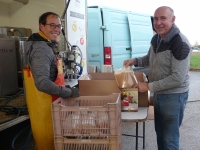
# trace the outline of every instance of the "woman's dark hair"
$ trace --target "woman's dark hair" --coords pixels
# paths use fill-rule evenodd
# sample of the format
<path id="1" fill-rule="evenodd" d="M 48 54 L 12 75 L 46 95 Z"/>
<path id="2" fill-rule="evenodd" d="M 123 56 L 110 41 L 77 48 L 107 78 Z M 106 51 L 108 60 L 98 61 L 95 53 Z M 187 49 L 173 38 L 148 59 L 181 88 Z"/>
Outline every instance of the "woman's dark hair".
<path id="1" fill-rule="evenodd" d="M 47 19 L 47 18 L 49 15 L 53 15 L 59 17 L 60 19 L 59 15 L 53 12 L 47 12 L 43 14 L 39 17 L 39 24 L 41 24 L 46 25 Z"/>

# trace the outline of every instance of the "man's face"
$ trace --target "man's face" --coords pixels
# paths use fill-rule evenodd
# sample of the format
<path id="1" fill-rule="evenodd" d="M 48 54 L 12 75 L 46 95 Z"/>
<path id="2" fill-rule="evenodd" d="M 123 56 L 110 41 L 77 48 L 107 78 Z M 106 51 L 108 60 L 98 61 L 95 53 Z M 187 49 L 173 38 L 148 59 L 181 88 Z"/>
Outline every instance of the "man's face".
<path id="1" fill-rule="evenodd" d="M 50 15 L 47 17 L 46 24 L 47 25 L 40 24 L 40 29 L 50 40 L 55 41 L 57 40 L 61 32 L 61 29 L 58 27 L 61 27 L 61 23 L 60 18 L 54 15 Z"/>
<path id="2" fill-rule="evenodd" d="M 173 24 L 174 24 L 175 18 L 175 17 L 169 9 L 170 8 L 165 7 L 161 7 L 157 9 L 154 14 L 154 20 L 153 24 L 155 29 L 162 39 L 164 39 L 167 34 L 170 30 Z"/>

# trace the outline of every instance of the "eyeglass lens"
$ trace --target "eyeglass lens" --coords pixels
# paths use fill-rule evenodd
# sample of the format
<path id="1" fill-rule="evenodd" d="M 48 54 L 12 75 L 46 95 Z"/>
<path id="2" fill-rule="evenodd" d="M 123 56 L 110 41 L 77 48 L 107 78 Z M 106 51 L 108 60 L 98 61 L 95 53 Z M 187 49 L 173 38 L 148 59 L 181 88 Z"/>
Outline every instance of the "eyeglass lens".
<path id="1" fill-rule="evenodd" d="M 51 30 L 52 29 L 56 29 L 54 28 L 58 27 L 58 29 L 62 29 L 62 26 L 59 24 L 57 25 L 53 23 L 49 24 L 45 24 L 47 25 L 50 25 Z"/>

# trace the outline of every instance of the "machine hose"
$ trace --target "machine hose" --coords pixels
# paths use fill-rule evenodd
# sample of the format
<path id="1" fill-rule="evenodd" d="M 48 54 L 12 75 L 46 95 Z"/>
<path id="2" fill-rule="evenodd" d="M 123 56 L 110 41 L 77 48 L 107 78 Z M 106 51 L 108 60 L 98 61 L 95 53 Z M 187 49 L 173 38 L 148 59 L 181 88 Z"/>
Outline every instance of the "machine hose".
<path id="1" fill-rule="evenodd" d="M 78 63 L 76 63 L 76 67 L 77 66 L 80 68 L 78 77 L 76 78 L 78 78 L 82 75 L 83 69 L 82 65 Z"/>
<path id="2" fill-rule="evenodd" d="M 18 93 L 12 96 L 11 96 L 5 100 L 4 104 L 2 105 L 4 106 L 8 105 L 6 104 L 8 103 L 12 100 L 16 98 L 23 93 L 24 93 L 24 89 L 22 88 Z"/>
<path id="3" fill-rule="evenodd" d="M 26 146 L 30 140 L 30 139 L 32 135 L 32 131 L 30 126 L 28 126 L 18 132 L 13 139 L 11 145 L 12 150 L 23 150 Z M 29 130 L 28 136 L 25 141 L 23 145 L 19 148 L 15 148 L 15 142 L 18 137 L 24 132 L 26 131 Z"/>
<path id="4" fill-rule="evenodd" d="M 10 96 L 7 98 L 2 106 L 0 106 L 0 111 L 4 112 L 7 114 L 5 115 L 16 114 L 13 117 L 5 121 L 1 122 L 0 123 L 1 124 L 5 123 L 12 120 L 16 118 L 20 115 L 27 115 L 28 113 L 28 111 L 27 106 L 22 106 L 18 107 L 12 106 L 7 105 L 10 101 L 16 98 L 22 94 L 24 93 L 24 89 L 21 89 L 17 94 Z M 23 150 L 26 146 L 30 140 L 30 139 L 32 135 L 32 131 L 30 125 L 26 127 L 19 131 L 14 137 L 11 144 L 11 149 L 14 150 Z M 18 137 L 24 132 L 28 130 L 29 129 L 28 137 L 26 139 L 23 145 L 19 148 L 15 148 L 15 142 Z"/>
<path id="5" fill-rule="evenodd" d="M 22 36 L 20 37 L 24 37 L 23 33 L 18 29 L 10 29 L 10 33 L 11 32 L 14 34 L 14 32 L 18 31 L 17 32 Z M 13 36 L 14 36 L 14 35 L 13 35 Z"/>

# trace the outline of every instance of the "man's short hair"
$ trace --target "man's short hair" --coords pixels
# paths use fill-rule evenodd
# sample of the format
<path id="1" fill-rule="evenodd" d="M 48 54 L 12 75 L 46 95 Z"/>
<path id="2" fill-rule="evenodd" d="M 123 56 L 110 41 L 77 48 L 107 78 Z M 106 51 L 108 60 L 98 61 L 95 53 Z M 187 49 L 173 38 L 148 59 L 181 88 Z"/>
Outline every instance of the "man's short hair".
<path id="1" fill-rule="evenodd" d="M 59 17 L 60 19 L 59 15 L 53 12 L 45 12 L 47 13 L 43 13 L 39 18 L 39 24 L 41 24 L 46 25 L 47 19 L 47 18 L 49 15 L 53 15 Z"/>
<path id="2" fill-rule="evenodd" d="M 167 8 L 171 11 L 171 12 L 174 17 L 174 10 L 170 7 Z"/>

